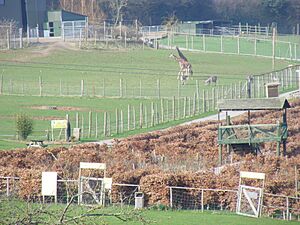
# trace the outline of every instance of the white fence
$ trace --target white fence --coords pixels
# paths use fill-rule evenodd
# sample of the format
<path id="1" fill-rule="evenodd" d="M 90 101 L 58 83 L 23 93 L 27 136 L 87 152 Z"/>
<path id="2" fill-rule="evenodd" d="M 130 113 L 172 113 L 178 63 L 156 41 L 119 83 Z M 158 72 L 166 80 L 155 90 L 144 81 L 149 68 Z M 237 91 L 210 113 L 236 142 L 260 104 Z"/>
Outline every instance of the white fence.
<path id="1" fill-rule="evenodd" d="M 202 212 L 205 210 L 235 211 L 237 199 L 238 190 L 214 189 L 202 188 L 184 187 L 173 186 L 169 187 L 165 187 L 169 189 L 169 207 L 176 209 L 202 210 Z M 273 218 L 278 218 L 286 220 L 299 220 L 300 210 L 300 198 L 289 196 L 264 193 L 263 199 L 264 199 L 262 208 L 263 214 Z M 139 185 L 133 184 L 124 184 L 114 183 L 112 186 L 111 195 L 108 204 L 116 204 L 121 206 L 126 205 L 133 205 L 135 200 L 135 192 L 143 191 Z M 69 203 L 72 198 L 75 204 L 78 200 L 77 198 L 73 199 L 72 197 L 78 194 L 78 180 L 58 180 L 58 194 L 57 199 L 59 203 Z M 0 196 L 13 197 L 18 197 L 19 184 L 20 178 L 16 177 L 0 177 Z M 40 195 L 33 198 L 37 202 L 42 202 Z"/>

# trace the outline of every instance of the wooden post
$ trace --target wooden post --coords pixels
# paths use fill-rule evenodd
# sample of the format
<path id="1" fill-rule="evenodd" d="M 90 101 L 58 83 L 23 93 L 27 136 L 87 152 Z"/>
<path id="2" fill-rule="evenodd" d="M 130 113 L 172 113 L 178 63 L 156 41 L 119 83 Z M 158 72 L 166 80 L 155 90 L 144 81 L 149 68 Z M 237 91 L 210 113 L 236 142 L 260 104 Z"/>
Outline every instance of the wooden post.
<path id="1" fill-rule="evenodd" d="M 180 107 L 181 103 L 180 105 L 180 100 L 182 99 L 178 98 L 178 112 L 177 115 L 179 120 L 180 118 L 181 113 L 180 110 L 181 108 Z"/>
<path id="2" fill-rule="evenodd" d="M 192 116 L 191 115 L 191 97 L 188 97 L 188 117 Z"/>
<path id="3" fill-rule="evenodd" d="M 148 112 L 146 104 L 144 107 L 145 120 L 146 128 L 148 128 Z"/>
<path id="4" fill-rule="evenodd" d="M 22 36 L 23 32 L 23 29 L 21 28 L 19 28 L 19 46 L 21 50 L 23 47 L 23 34 Z"/>
<path id="5" fill-rule="evenodd" d="M 129 132 L 130 128 L 130 119 L 131 121 L 130 114 L 130 108 L 131 108 L 129 104 L 128 106 L 128 110 L 127 113 L 128 111 L 127 120 L 127 129 Z"/>
<path id="6" fill-rule="evenodd" d="M 3 93 L 3 75 L 4 71 L 3 69 L 0 81 L 0 95 L 4 94 Z"/>
<path id="7" fill-rule="evenodd" d="M 103 84 L 102 88 L 103 92 L 103 96 L 104 98 L 106 94 L 105 91 L 105 78 L 103 78 Z"/>
<path id="8" fill-rule="evenodd" d="M 133 106 L 133 130 L 137 129 L 136 128 L 136 113 L 135 106 Z"/>
<path id="9" fill-rule="evenodd" d="M 272 45 L 272 69 L 275 70 L 275 52 L 276 38 L 276 29 L 274 26 L 273 30 Z"/>
<path id="10" fill-rule="evenodd" d="M 84 80 L 81 80 L 81 97 L 85 96 L 84 95 Z"/>
<path id="11" fill-rule="evenodd" d="M 142 95 L 142 80 L 140 78 L 140 89 L 139 87 L 140 92 L 139 90 L 140 93 L 139 94 L 141 99 Z"/>
<path id="12" fill-rule="evenodd" d="M 179 99 L 181 95 L 180 91 L 181 85 L 181 84 L 180 80 L 178 80 L 178 90 L 177 93 L 178 91 L 177 96 Z"/>
<path id="13" fill-rule="evenodd" d="M 206 111 L 206 97 L 205 90 L 203 90 L 203 108 L 202 106 L 203 110 L 203 113 L 207 112 Z"/>
<path id="14" fill-rule="evenodd" d="M 81 122 L 81 130 L 82 138 L 84 135 L 84 130 L 85 132 L 84 123 L 84 116 L 82 113 Z"/>
<path id="15" fill-rule="evenodd" d="M 9 50 L 11 48 L 10 45 L 10 33 L 8 28 L 7 31 L 7 49 Z"/>
<path id="16" fill-rule="evenodd" d="M 42 96 L 42 78 L 43 77 L 39 76 L 39 95 Z"/>
<path id="17" fill-rule="evenodd" d="M 257 39 L 255 35 L 254 44 L 254 54 L 256 57 L 257 53 Z"/>
<path id="18" fill-rule="evenodd" d="M 240 37 L 238 35 L 237 40 L 238 55 L 239 53 L 240 55 Z"/>
<path id="19" fill-rule="evenodd" d="M 123 110 L 120 110 L 120 133 L 123 133 L 124 131 L 124 117 Z"/>
<path id="20" fill-rule="evenodd" d="M 155 103 L 151 102 L 151 127 L 155 126 L 154 125 L 155 118 L 153 117 L 155 116 L 154 113 L 155 115 L 154 108 L 154 104 Z"/>
<path id="21" fill-rule="evenodd" d="M 173 121 L 175 121 L 175 116 L 176 118 L 175 111 L 175 96 L 173 96 L 172 103 L 172 113 Z"/>
<path id="22" fill-rule="evenodd" d="M 76 112 L 75 119 L 75 124 L 76 128 L 79 128 L 79 114 L 80 113 Z"/>
<path id="23" fill-rule="evenodd" d="M 192 112 L 193 116 L 195 116 L 196 112 L 196 98 L 197 94 L 195 93 L 194 92 L 193 105 L 193 114 Z"/>
<path id="24" fill-rule="evenodd" d="M 188 35 L 186 35 L 186 49 L 187 51 L 189 46 L 188 45 Z"/>
<path id="25" fill-rule="evenodd" d="M 92 123 L 92 113 L 93 112 L 89 111 L 89 118 L 88 127 L 89 125 L 88 130 L 88 136 L 90 139 L 91 135 Z"/>
<path id="26" fill-rule="evenodd" d="M 123 90 L 122 85 L 122 78 L 120 78 L 119 92 L 119 95 L 121 99 L 123 96 L 122 88 Z"/>
<path id="27" fill-rule="evenodd" d="M 103 126 L 104 137 L 108 136 L 107 135 L 107 112 L 104 112 L 104 128 Z"/>
<path id="28" fill-rule="evenodd" d="M 187 101 L 187 97 L 185 97 L 184 100 L 184 107 L 183 114 L 183 118 L 186 118 L 186 109 Z"/>
<path id="29" fill-rule="evenodd" d="M 216 108 L 216 97 L 215 88 L 212 88 L 212 110 L 213 112 Z"/>
<path id="30" fill-rule="evenodd" d="M 157 96 L 159 100 L 161 96 L 160 93 L 160 79 L 157 79 Z"/>
<path id="31" fill-rule="evenodd" d="M 119 134 L 119 122 L 118 109 L 116 108 L 115 112 L 115 116 L 116 130 L 116 134 Z"/>
<path id="32" fill-rule="evenodd" d="M 222 146 L 220 143 L 219 146 L 218 152 L 219 156 L 218 155 L 219 159 L 219 166 L 223 165 L 222 164 Z"/>
<path id="33" fill-rule="evenodd" d="M 202 37 L 203 45 L 203 51 L 206 52 L 206 46 L 205 35 L 204 33 Z"/>
<path id="34" fill-rule="evenodd" d="M 140 128 L 144 127 L 143 126 L 143 103 L 140 103 L 140 121 L 139 119 L 140 124 Z"/>
<path id="35" fill-rule="evenodd" d="M 223 49 L 223 38 L 222 34 L 220 39 L 221 43 L 221 52 L 222 54 L 224 50 Z"/>
<path id="36" fill-rule="evenodd" d="M 164 116 L 164 101 L 165 100 L 161 99 L 161 122 L 163 123 L 165 119 Z"/>
<path id="37" fill-rule="evenodd" d="M 96 112 L 95 119 L 95 138 L 98 138 L 98 115 Z"/>

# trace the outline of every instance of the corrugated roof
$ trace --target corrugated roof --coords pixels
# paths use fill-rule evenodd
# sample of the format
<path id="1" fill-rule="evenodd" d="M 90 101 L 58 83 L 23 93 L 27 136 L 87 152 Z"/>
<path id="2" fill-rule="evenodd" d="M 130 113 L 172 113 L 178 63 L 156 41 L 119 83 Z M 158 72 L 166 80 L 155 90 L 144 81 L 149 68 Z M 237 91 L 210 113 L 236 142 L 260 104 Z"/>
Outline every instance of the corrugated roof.
<path id="1" fill-rule="evenodd" d="M 219 111 L 234 111 L 253 110 L 278 110 L 288 108 L 292 108 L 287 100 L 288 99 L 274 98 L 266 98 L 262 99 L 228 99 L 220 100 L 218 103 L 218 107 Z"/>

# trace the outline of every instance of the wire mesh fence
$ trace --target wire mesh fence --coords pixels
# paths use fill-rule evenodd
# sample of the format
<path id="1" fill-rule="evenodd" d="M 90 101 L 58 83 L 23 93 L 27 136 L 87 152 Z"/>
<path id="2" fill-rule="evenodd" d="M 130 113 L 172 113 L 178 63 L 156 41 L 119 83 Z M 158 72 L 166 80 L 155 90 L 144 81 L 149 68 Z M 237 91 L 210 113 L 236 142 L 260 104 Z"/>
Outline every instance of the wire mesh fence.
<path id="1" fill-rule="evenodd" d="M 237 190 L 207 189 L 203 188 L 181 187 L 169 187 L 170 195 L 170 207 L 177 209 L 203 210 L 220 210 L 235 211 L 237 202 Z M 299 206 L 300 202 L 300 198 L 290 196 L 278 195 L 274 194 L 264 193 L 263 196 L 262 210 L 262 214 L 274 218 L 282 219 L 287 220 L 299 220 L 300 216 L 300 210 Z"/>
<path id="2" fill-rule="evenodd" d="M 222 211 L 235 211 L 237 202 L 237 190 L 215 189 L 202 188 L 184 187 L 173 186 L 171 187 L 165 187 L 169 189 L 169 207 L 180 210 L 198 210 L 203 211 L 207 210 Z M 263 195 L 262 214 L 269 217 L 287 220 L 299 220 L 300 210 L 300 198 L 289 196 L 264 193 Z M 135 193 L 138 192 L 143 191 L 139 185 L 135 184 L 124 184 L 114 183 L 107 199 L 106 205 L 115 205 L 122 206 L 135 204 Z M 71 200 L 73 204 L 78 204 L 78 187 L 79 181 L 76 180 L 61 179 L 57 181 L 57 203 L 69 204 Z M 19 185 L 20 178 L 16 177 L 0 177 L 0 194 L 1 198 L 19 198 Z M 40 203 L 53 203 L 55 199 L 47 198 L 43 198 L 40 194 L 26 199 L 31 202 Z M 95 187 L 95 193 L 98 193 Z"/>

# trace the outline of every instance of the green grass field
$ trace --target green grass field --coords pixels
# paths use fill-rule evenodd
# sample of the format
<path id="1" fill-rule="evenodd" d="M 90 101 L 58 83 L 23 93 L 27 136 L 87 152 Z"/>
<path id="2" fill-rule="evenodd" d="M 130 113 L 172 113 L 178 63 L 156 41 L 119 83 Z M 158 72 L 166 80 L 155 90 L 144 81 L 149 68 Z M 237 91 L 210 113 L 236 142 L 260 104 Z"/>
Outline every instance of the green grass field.
<path id="1" fill-rule="evenodd" d="M 248 56 L 223 55 L 219 54 L 184 52 L 193 65 L 194 79 L 189 81 L 185 86 L 179 85 L 177 80 L 178 64 L 167 56 L 173 51 L 167 50 L 140 49 L 102 50 L 54 49 L 50 46 L 42 45 L 25 49 L 0 52 L 0 72 L 3 76 L 2 90 L 5 95 L 0 96 L 0 116 L 1 120 L 0 129 L 0 139 L 12 139 L 15 135 L 15 127 L 14 120 L 17 113 L 24 112 L 34 118 L 34 135 L 45 140 L 46 130 L 50 130 L 50 119 L 63 119 L 68 112 L 70 116 L 73 128 L 75 123 L 75 113 L 79 113 L 80 126 L 86 134 L 88 127 L 88 112 L 93 111 L 92 122 L 92 130 L 89 140 L 100 139 L 95 137 L 96 113 L 98 117 L 98 132 L 100 137 L 103 133 L 104 112 L 110 113 L 111 130 L 112 134 L 116 128 L 116 121 L 115 110 L 119 109 L 119 121 L 123 111 L 124 132 L 127 128 L 127 109 L 130 104 L 131 113 L 135 110 L 137 128 L 140 104 L 142 102 L 148 117 L 140 131 L 133 131 L 133 116 L 131 116 L 130 131 L 123 134 L 118 134 L 107 138 L 121 137 L 143 131 L 144 132 L 174 125 L 181 121 L 168 122 L 171 116 L 172 100 L 164 100 L 164 110 L 168 116 L 163 124 L 155 127 L 145 126 L 146 122 L 150 125 L 151 102 L 155 110 L 160 111 L 161 103 L 158 99 L 157 80 L 160 79 L 160 96 L 169 98 L 173 96 L 194 96 L 196 88 L 196 80 L 198 80 L 201 93 L 204 89 L 208 90 L 212 87 L 205 86 L 203 81 L 212 74 L 219 74 L 219 85 L 231 84 L 236 81 L 245 81 L 245 76 L 251 74 L 258 74 L 271 71 L 272 63 L 270 59 Z M 83 78 L 85 83 L 85 95 L 90 96 L 97 95 L 103 98 L 89 97 L 62 97 L 66 95 L 80 95 L 80 83 Z M 176 119 L 183 115 L 183 100 L 176 101 Z M 41 75 L 43 83 L 43 94 L 56 95 L 55 97 L 46 96 L 38 97 L 26 95 L 39 95 L 39 79 Z M 290 61 L 276 60 L 276 69 L 280 69 L 289 65 Z M 0 148 L 6 149 L 14 146 L 13 142 L 1 141 Z M 120 96 L 120 79 L 122 79 L 122 91 L 125 98 L 107 98 L 108 96 Z M 48 106 L 68 107 L 60 110 L 40 109 Z M 21 96 L 7 96 L 10 94 L 17 94 Z M 187 104 L 188 109 L 192 108 L 192 104 Z M 196 117 L 190 117 L 185 120 L 189 120 Z"/>
<path id="2" fill-rule="evenodd" d="M 254 37 L 241 37 L 223 36 L 221 40 L 220 36 L 211 36 L 213 37 L 206 36 L 204 39 L 202 35 L 195 36 L 175 35 L 173 39 L 170 41 L 172 46 L 177 46 L 182 48 L 186 48 L 210 52 L 222 52 L 230 54 L 253 55 L 272 57 L 272 39 L 270 38 L 267 39 L 258 37 L 255 47 Z M 275 56 L 279 58 L 296 59 L 294 58 L 300 59 L 300 42 L 299 38 L 291 36 L 284 37 L 280 37 L 277 39 L 275 51 Z M 169 39 L 165 38 L 160 41 L 160 44 L 164 45 L 168 45 L 168 40 Z M 221 45 L 221 41 L 222 41 L 223 46 Z"/>
<path id="3" fill-rule="evenodd" d="M 87 216 L 81 217 L 77 222 L 80 224 L 108 224 L 119 225 L 126 224 L 131 225 L 148 224 L 167 225 L 165 224 L 180 225 L 186 224 L 189 225 L 197 225 L 201 224 L 210 225 L 257 225 L 261 224 L 266 225 L 272 225 L 299 224 L 299 222 L 293 221 L 285 221 L 262 217 L 263 218 L 255 218 L 240 216 L 230 212 L 223 211 L 206 211 L 170 210 L 158 210 L 154 209 L 134 210 L 131 206 L 119 207 L 110 207 L 102 208 L 91 211 L 87 207 L 75 205 L 71 205 L 68 210 L 64 219 L 67 220 L 83 214 Z M 56 224 L 59 220 L 66 205 L 57 204 L 59 205 L 49 204 L 44 205 L 34 204 L 27 204 L 21 201 L 12 201 L 1 201 L 0 209 L 0 220 L 1 224 L 15 224 L 17 220 L 29 221 L 29 215 L 31 215 L 31 221 L 43 221 L 52 224 Z"/>
<path id="4" fill-rule="evenodd" d="M 260 225 L 258 224 L 271 225 L 300 224 L 295 221 L 285 221 L 262 217 L 263 218 L 255 218 L 240 216 L 230 212 L 223 211 L 203 211 L 205 212 L 188 210 L 158 210 L 154 209 L 134 210 L 131 206 L 119 207 L 109 207 L 97 209 L 92 211 L 88 208 L 84 206 L 79 206 L 75 204 L 70 206 L 64 218 L 66 220 L 73 218 L 80 215 L 85 215 L 84 217 L 78 218 L 77 223 L 82 224 L 111 224 L 116 225 L 127 224 L 131 225 L 146 224 L 152 224 L 163 225 L 167 224 L 174 225 L 183 225 L 181 224 L 196 225 L 202 224 L 209 225 L 214 225 L 218 224 L 227 225 Z M 33 221 L 40 221 L 39 224 L 43 223 L 42 221 L 52 224 L 56 224 L 59 220 L 66 205 L 61 205 L 47 204 L 43 205 L 37 204 L 31 204 L 27 205 L 25 202 L 12 200 L 13 201 L 1 201 L 0 210 L 1 208 L 0 219 L 1 224 L 15 224 L 18 220 L 29 221 L 29 217 Z"/>

